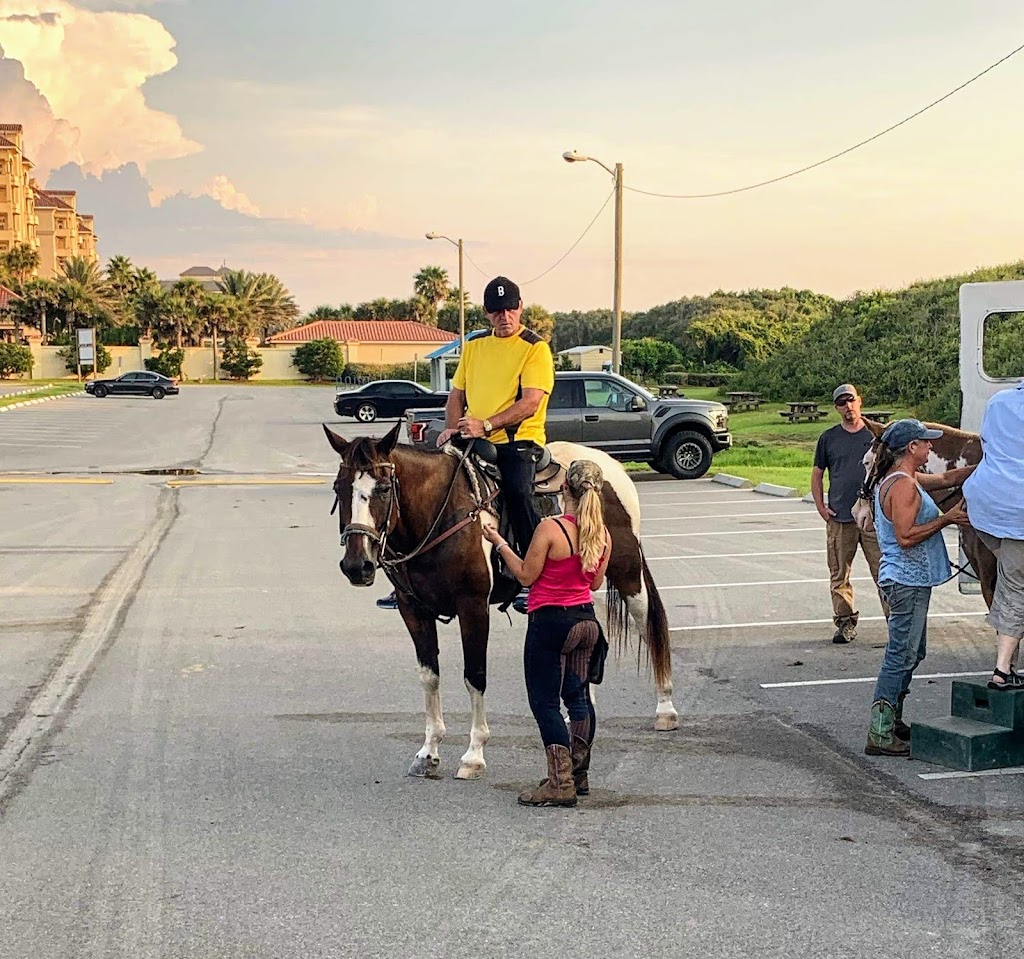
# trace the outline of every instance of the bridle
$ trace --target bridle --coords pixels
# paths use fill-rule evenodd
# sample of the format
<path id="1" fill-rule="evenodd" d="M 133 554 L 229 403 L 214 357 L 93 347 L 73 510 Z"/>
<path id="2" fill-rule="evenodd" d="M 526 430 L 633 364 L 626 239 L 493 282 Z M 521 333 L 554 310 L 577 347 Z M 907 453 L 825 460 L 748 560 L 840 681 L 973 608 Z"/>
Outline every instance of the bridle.
<path id="1" fill-rule="evenodd" d="M 387 513 L 382 532 L 366 524 L 352 523 L 340 528 L 340 542 L 342 547 L 346 547 L 349 538 L 355 535 L 363 535 L 378 545 L 377 567 L 381 568 L 393 580 L 397 569 L 430 550 L 477 520 L 480 514 L 492 504 L 500 490 L 496 487 L 486 496 L 479 495 L 473 488 L 474 505 L 462 519 L 435 537 L 435 532 L 450 503 L 457 480 L 471 449 L 471 445 L 460 452 L 458 463 L 447 489 L 443 503 L 425 535 L 417 546 L 408 553 L 400 554 L 388 545 L 388 539 L 400 520 L 400 487 L 395 464 L 389 459 L 375 465 L 389 470 L 390 478 L 388 494 L 389 499 Z M 335 480 L 334 491 L 335 495 L 331 515 L 338 509 L 340 498 L 338 487 L 341 470 L 356 470 L 343 463 L 339 469 L 339 479 Z M 412 593 L 411 587 L 405 591 Z"/>

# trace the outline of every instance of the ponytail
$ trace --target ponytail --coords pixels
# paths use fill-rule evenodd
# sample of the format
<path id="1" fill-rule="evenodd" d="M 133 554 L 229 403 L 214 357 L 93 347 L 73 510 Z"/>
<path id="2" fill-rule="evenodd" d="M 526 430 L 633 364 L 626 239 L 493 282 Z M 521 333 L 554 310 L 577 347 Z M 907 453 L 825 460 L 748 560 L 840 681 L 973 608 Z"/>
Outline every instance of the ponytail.
<path id="1" fill-rule="evenodd" d="M 597 464 L 587 460 L 575 460 L 569 467 L 566 479 L 567 490 L 578 503 L 576 520 L 579 534 L 579 555 L 583 569 L 589 572 L 597 568 L 605 551 L 607 541 L 603 515 L 602 492 L 604 482 L 603 473 Z"/>

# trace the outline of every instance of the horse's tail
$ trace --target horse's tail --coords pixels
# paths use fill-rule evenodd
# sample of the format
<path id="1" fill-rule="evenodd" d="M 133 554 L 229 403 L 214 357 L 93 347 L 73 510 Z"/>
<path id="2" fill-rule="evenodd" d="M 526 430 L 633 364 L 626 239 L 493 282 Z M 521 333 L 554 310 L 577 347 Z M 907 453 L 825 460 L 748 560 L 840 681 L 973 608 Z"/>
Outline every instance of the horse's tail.
<path id="1" fill-rule="evenodd" d="M 648 654 L 654 671 L 655 680 L 659 687 L 671 688 L 672 676 L 670 637 L 667 613 L 644 556 L 641 550 L 642 569 L 645 586 L 648 596 L 647 621 L 646 625 Z"/>
<path id="2" fill-rule="evenodd" d="M 641 548 L 640 553 L 643 583 L 647 596 L 647 613 L 645 627 L 645 643 L 637 645 L 638 667 L 642 664 L 645 646 L 647 662 L 653 669 L 656 683 L 661 687 L 670 689 L 672 681 L 670 638 L 667 614 Z M 609 579 L 606 589 L 607 623 L 610 643 L 614 643 L 616 655 L 621 655 L 627 644 L 630 619 L 626 600 Z"/>

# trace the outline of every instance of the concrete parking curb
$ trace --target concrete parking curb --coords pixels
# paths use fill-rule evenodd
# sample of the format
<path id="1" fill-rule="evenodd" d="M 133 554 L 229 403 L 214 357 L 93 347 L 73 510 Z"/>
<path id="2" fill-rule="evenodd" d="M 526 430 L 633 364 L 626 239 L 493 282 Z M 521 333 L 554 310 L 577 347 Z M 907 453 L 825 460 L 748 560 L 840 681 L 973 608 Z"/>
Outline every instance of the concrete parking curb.
<path id="1" fill-rule="evenodd" d="M 723 473 L 718 473 L 712 478 L 712 482 L 719 483 L 735 488 L 746 489 L 751 489 L 753 485 L 750 481 L 744 478 Z"/>
<path id="2" fill-rule="evenodd" d="M 0 413 L 2 413 L 53 400 L 62 399 L 72 397 L 87 396 L 86 392 L 83 390 L 74 392 L 27 400 L 4 406 L 0 406 Z"/>
<path id="3" fill-rule="evenodd" d="M 768 495 L 779 497 L 794 497 L 798 495 L 798 491 L 794 488 L 767 483 L 761 483 L 754 487 L 753 492 Z"/>
<path id="4" fill-rule="evenodd" d="M 814 503 L 815 501 L 814 496 L 812 492 L 808 492 L 805 496 L 803 496 L 801 501 L 807 503 Z"/>

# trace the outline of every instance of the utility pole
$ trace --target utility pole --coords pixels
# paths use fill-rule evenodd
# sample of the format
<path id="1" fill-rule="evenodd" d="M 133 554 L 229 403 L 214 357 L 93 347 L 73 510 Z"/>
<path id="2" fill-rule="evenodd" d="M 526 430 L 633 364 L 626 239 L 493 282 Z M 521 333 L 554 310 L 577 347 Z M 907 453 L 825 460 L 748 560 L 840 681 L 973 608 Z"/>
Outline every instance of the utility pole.
<path id="1" fill-rule="evenodd" d="M 619 162 L 615 166 L 615 231 L 614 254 L 614 278 L 612 368 L 615 373 L 621 373 L 622 290 L 623 213 L 623 165 Z"/>

